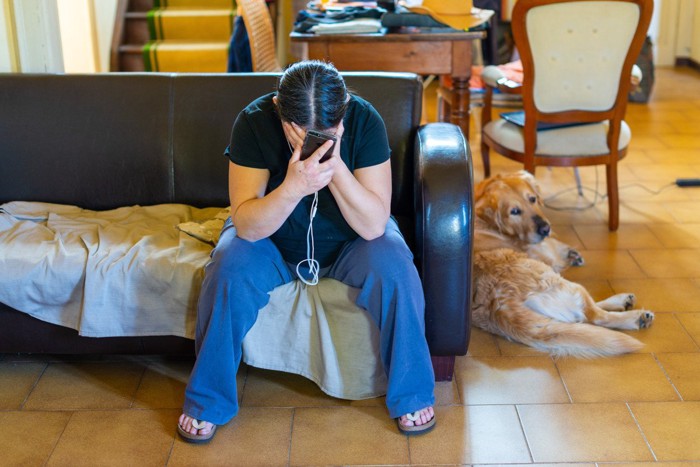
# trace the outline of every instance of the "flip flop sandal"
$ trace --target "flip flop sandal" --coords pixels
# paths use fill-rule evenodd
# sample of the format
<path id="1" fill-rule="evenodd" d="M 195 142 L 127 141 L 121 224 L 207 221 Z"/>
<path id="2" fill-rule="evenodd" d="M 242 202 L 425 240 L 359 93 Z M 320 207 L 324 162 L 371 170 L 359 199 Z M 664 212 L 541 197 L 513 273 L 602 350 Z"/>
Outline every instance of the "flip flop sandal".
<path id="1" fill-rule="evenodd" d="M 412 436 L 419 435 L 427 433 L 433 429 L 436 423 L 436 418 L 434 414 L 432 419 L 426 423 L 421 425 L 406 426 L 401 423 L 401 417 L 397 418 L 397 423 L 399 431 L 408 436 Z M 406 414 L 406 418 L 410 421 L 414 422 L 420 419 L 419 411 L 412 413 Z"/>
<path id="2" fill-rule="evenodd" d="M 183 439 L 185 441 L 189 443 L 200 444 L 209 442 L 213 437 L 216 431 L 217 426 L 213 424 L 211 431 L 205 435 L 192 434 L 184 430 L 179 423 L 177 425 L 178 433 Z M 206 427 L 205 422 L 200 422 L 195 419 L 192 424 L 194 428 L 198 430 Z"/>

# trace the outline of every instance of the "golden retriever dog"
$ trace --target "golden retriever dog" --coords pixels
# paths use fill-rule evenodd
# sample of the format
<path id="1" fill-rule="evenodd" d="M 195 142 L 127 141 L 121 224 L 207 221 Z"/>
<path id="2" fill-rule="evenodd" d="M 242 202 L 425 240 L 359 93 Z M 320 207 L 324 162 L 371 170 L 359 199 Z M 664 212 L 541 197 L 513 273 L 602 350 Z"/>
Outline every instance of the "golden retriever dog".
<path id="1" fill-rule="evenodd" d="M 636 330 L 650 326 L 655 315 L 647 310 L 633 309 L 636 297 L 628 293 L 619 294 L 597 303 L 584 287 L 562 277 L 558 272 L 570 266 L 583 264 L 583 260 L 576 250 L 551 237 L 551 226 L 543 212 L 541 194 L 533 176 L 525 172 L 487 179 L 475 188 L 475 209 L 476 213 L 474 253 L 474 290 L 472 320 L 477 327 L 557 356 L 595 357 L 621 354 L 637 350 L 643 346 L 637 339 L 611 329 Z"/>
<path id="2" fill-rule="evenodd" d="M 584 260 L 578 251 L 555 238 L 552 233 L 551 226 L 542 210 L 543 203 L 539 185 L 533 175 L 525 171 L 521 171 L 493 177 L 480 182 L 475 189 L 475 239 L 474 246 L 476 251 L 504 248 L 509 248 L 526 253 L 530 257 L 544 262 L 560 272 L 572 266 L 580 266 L 584 264 Z"/>

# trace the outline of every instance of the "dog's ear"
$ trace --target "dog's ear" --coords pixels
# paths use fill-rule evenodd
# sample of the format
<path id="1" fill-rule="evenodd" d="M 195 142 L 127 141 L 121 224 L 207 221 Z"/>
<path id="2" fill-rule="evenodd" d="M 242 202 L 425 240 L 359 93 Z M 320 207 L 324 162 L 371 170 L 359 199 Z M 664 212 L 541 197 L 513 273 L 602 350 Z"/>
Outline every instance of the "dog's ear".
<path id="1" fill-rule="evenodd" d="M 496 218 L 500 215 L 499 210 L 500 210 L 499 203 L 499 196 L 491 190 L 492 183 L 488 188 L 481 198 L 478 199 L 475 203 L 475 212 L 477 216 L 491 224 L 498 222 Z"/>
<path id="2" fill-rule="evenodd" d="M 474 209 L 476 216 L 484 220 L 492 219 L 493 217 L 494 208 L 490 205 L 493 201 L 493 196 L 489 196 L 482 193 L 479 197 L 475 197 Z"/>
<path id="3" fill-rule="evenodd" d="M 540 186 L 533 174 L 524 170 L 522 170 L 517 173 L 520 178 L 527 183 L 534 192 L 541 198 L 541 191 Z"/>
<path id="4" fill-rule="evenodd" d="M 480 217 L 484 214 L 486 209 L 488 208 L 488 204 L 486 199 L 482 196 L 481 195 L 479 196 L 475 196 L 474 208 L 475 210 L 476 215 Z"/>
<path id="5" fill-rule="evenodd" d="M 474 192 L 474 196 L 475 200 L 482 198 L 487 191 L 489 191 L 490 187 L 495 183 L 502 180 L 503 178 L 501 174 L 497 174 L 478 183 L 475 187 Z"/>
<path id="6" fill-rule="evenodd" d="M 507 184 L 503 181 L 499 175 L 495 178 L 488 179 L 480 183 L 475 190 L 475 201 L 482 201 L 495 207 L 498 202 L 498 197 L 495 193 L 508 188 Z"/>
<path id="7" fill-rule="evenodd" d="M 498 190 L 510 190 L 510 188 L 503 178 L 500 175 L 496 177 L 498 178 L 493 179 L 491 183 L 487 186 L 487 192 L 491 192 L 492 193 Z"/>
<path id="8" fill-rule="evenodd" d="M 481 199 L 486 189 L 488 184 L 490 183 L 491 179 L 485 179 L 477 184 L 474 189 L 474 199 L 477 200 Z"/>

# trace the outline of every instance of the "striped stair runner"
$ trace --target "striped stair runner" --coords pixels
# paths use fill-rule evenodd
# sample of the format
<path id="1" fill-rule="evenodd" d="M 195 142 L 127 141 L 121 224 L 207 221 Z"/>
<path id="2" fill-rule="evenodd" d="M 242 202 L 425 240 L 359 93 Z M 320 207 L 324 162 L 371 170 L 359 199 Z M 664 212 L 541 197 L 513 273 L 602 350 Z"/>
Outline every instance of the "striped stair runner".
<path id="1" fill-rule="evenodd" d="M 150 39 L 143 47 L 143 57 L 146 71 L 177 72 L 225 72 L 227 67 L 228 51 L 236 9 L 235 0 L 155 0 L 153 9 L 147 15 Z"/>

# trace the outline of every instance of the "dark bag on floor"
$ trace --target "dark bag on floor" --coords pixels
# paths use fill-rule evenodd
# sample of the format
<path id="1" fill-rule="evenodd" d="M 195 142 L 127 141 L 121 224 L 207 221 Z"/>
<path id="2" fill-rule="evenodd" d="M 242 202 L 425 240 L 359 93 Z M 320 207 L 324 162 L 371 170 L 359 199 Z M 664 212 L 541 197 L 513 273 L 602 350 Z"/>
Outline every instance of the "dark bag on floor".
<path id="1" fill-rule="evenodd" d="M 654 70 L 652 44 L 650 37 L 647 37 L 642 47 L 642 49 L 636 63 L 642 71 L 643 75 L 641 83 L 637 86 L 630 90 L 629 97 L 630 102 L 644 103 L 648 102 L 654 82 Z"/>

